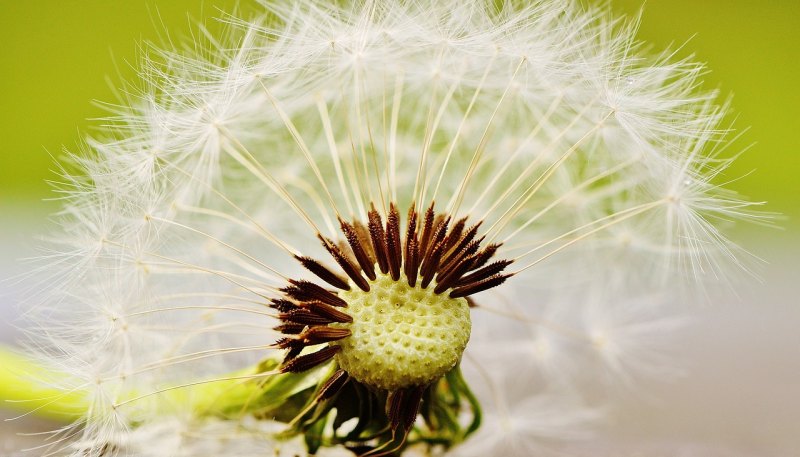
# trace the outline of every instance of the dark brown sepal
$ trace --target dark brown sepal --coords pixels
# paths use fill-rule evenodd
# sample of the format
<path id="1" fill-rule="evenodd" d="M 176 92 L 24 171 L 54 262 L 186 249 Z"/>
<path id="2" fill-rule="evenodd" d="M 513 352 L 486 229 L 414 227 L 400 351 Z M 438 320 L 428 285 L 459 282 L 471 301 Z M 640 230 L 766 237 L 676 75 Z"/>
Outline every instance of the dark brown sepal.
<path id="1" fill-rule="evenodd" d="M 296 339 L 292 338 L 280 338 L 275 342 L 271 346 L 280 349 L 287 349 L 298 346 Z"/>
<path id="2" fill-rule="evenodd" d="M 458 287 L 452 291 L 449 295 L 452 298 L 464 297 L 470 295 L 498 286 L 511 276 L 511 274 L 505 274 L 501 275 L 496 275 L 484 280 Z"/>
<path id="3" fill-rule="evenodd" d="M 446 257 L 443 262 L 444 265 L 448 265 L 457 259 L 465 257 L 474 253 L 479 249 L 480 245 L 483 242 L 484 236 L 476 240 L 475 237 L 477 231 L 481 224 L 479 223 L 470 228 L 470 229 L 452 249 L 448 252 Z"/>
<path id="4" fill-rule="evenodd" d="M 288 312 L 299 307 L 297 305 L 289 300 L 283 299 L 272 299 L 269 305 L 272 308 L 277 310 L 281 312 Z"/>
<path id="5" fill-rule="evenodd" d="M 500 273 L 514 261 L 510 260 L 499 260 L 501 261 L 496 261 L 467 275 L 458 280 L 455 285 L 458 287 L 481 281 L 489 278 Z"/>
<path id="6" fill-rule="evenodd" d="M 352 334 L 349 329 L 326 326 L 316 326 L 308 328 L 297 337 L 300 340 L 307 345 L 315 345 L 339 340 L 348 337 Z"/>
<path id="7" fill-rule="evenodd" d="M 352 317 L 348 314 L 334 307 L 322 302 L 316 301 L 303 303 L 303 307 L 322 317 L 329 319 L 333 322 L 344 323 L 349 323 L 353 321 Z"/>
<path id="8" fill-rule="evenodd" d="M 273 345 L 274 348 L 283 349 L 287 349 L 298 348 L 302 349 L 305 345 L 303 342 L 297 339 L 293 338 L 284 337 L 277 340 Z"/>
<path id="9" fill-rule="evenodd" d="M 369 219 L 368 224 L 369 231 L 372 242 L 373 248 L 379 268 L 385 275 L 389 270 L 388 257 L 385 232 L 384 231 L 382 219 L 376 209 L 373 206 L 368 215 Z"/>
<path id="10" fill-rule="evenodd" d="M 502 244 L 491 244 L 484 249 L 478 252 L 471 266 L 471 269 L 478 269 L 484 266 L 494 255 L 501 245 Z"/>
<path id="11" fill-rule="evenodd" d="M 345 370 L 339 369 L 327 380 L 320 390 L 317 396 L 317 401 L 322 401 L 330 398 L 338 394 L 345 385 L 349 382 L 350 378 L 348 374 Z"/>
<path id="12" fill-rule="evenodd" d="M 290 280 L 291 285 L 280 290 L 290 297 L 302 302 L 305 301 L 320 301 L 332 306 L 341 307 L 346 307 L 347 303 L 333 292 L 311 282 L 303 280 Z"/>
<path id="13" fill-rule="evenodd" d="M 376 275 L 374 269 L 374 261 L 372 261 L 367 253 L 357 232 L 354 226 L 340 219 L 340 225 L 343 232 L 356 259 L 362 270 L 370 280 L 376 280 Z"/>
<path id="14" fill-rule="evenodd" d="M 446 263 L 444 261 L 442 267 L 438 269 L 437 280 L 438 282 L 442 278 L 451 276 L 454 270 L 459 269 L 463 270 L 465 272 L 470 270 L 477 256 L 476 254 L 475 254 L 479 247 L 480 240 L 475 240 L 468 245 L 460 253 L 451 255 Z"/>
<path id="15" fill-rule="evenodd" d="M 436 229 L 431 240 L 428 247 L 427 253 L 431 253 L 435 249 L 437 245 L 444 242 L 446 238 L 451 218 L 448 216 L 440 215 L 435 222 Z"/>
<path id="16" fill-rule="evenodd" d="M 402 258 L 402 249 L 400 237 L 400 216 L 394 204 L 390 204 L 390 210 L 387 219 L 386 232 L 387 260 L 390 274 L 393 280 L 397 281 L 400 277 Z"/>
<path id="17" fill-rule="evenodd" d="M 309 309 L 303 308 L 298 308 L 285 313 L 281 313 L 279 317 L 281 320 L 298 324 L 309 325 L 324 325 L 335 322 L 331 318 L 317 314 Z"/>
<path id="18" fill-rule="evenodd" d="M 460 240 L 463 230 L 466 225 L 467 217 L 463 217 L 457 221 L 453 226 L 445 239 L 445 252 L 447 252 L 454 247 L 456 243 Z"/>
<path id="19" fill-rule="evenodd" d="M 419 246 L 420 254 L 424 255 L 427 251 L 430 240 L 436 230 L 435 221 L 434 203 L 432 201 L 431 205 L 426 212 L 424 222 L 422 229 L 422 233 Z"/>
<path id="20" fill-rule="evenodd" d="M 390 422 L 391 429 L 395 432 L 399 431 L 405 437 L 411 429 L 419 413 L 421 403 L 423 394 L 426 388 L 425 386 L 416 386 L 398 390 L 390 393 L 387 399 L 387 416 Z"/>
<path id="21" fill-rule="evenodd" d="M 294 323 L 288 322 L 290 323 L 284 323 L 273 328 L 275 330 L 281 333 L 286 334 L 292 334 L 290 335 L 298 334 L 306 328 L 305 324 Z"/>
<path id="22" fill-rule="evenodd" d="M 374 265 L 377 261 L 375 253 L 373 249 L 369 228 L 358 220 L 353 220 L 353 226 L 357 235 L 359 243 L 360 243 L 365 253 L 373 266 L 374 271 Z"/>
<path id="23" fill-rule="evenodd" d="M 306 371 L 330 360 L 341 348 L 338 346 L 328 346 L 318 351 L 293 358 L 284 364 L 279 370 L 283 373 L 297 373 Z"/>
<path id="24" fill-rule="evenodd" d="M 282 365 L 286 364 L 290 361 L 294 359 L 301 353 L 304 348 L 304 347 L 300 346 L 298 347 L 294 347 L 290 348 L 283 360 Z"/>
<path id="25" fill-rule="evenodd" d="M 411 240 L 407 242 L 406 253 L 406 258 L 404 264 L 404 272 L 407 278 L 408 284 L 412 287 L 415 287 L 419 270 L 419 251 L 417 239 L 412 238 Z"/>
<path id="26" fill-rule="evenodd" d="M 438 269 L 440 261 L 444 248 L 444 243 L 440 241 L 423 262 L 421 270 L 421 276 L 422 280 L 421 285 L 422 288 L 427 288 L 430 283 L 433 279 Z"/>
<path id="27" fill-rule="evenodd" d="M 435 294 L 440 294 L 451 287 L 458 282 L 461 277 L 468 271 L 472 262 L 472 258 L 466 258 L 462 262 L 456 263 L 454 267 L 446 271 L 443 275 L 441 274 L 436 277 L 437 284 L 434 290 Z"/>
<path id="28" fill-rule="evenodd" d="M 348 276 L 352 279 L 355 284 L 365 292 L 371 290 L 368 281 L 361 275 L 359 267 L 348 258 L 343 251 L 330 240 L 318 234 L 319 239 L 322 241 L 323 245 Z"/>
<path id="29" fill-rule="evenodd" d="M 309 257 L 295 256 L 296 259 L 307 269 L 318 277 L 332 286 L 344 290 L 351 290 L 347 280 L 336 274 L 316 260 Z"/>
<path id="30" fill-rule="evenodd" d="M 418 250 L 419 242 L 417 238 L 417 215 L 414 204 L 412 204 L 408 214 L 407 228 L 406 228 L 404 252 L 403 271 L 407 278 L 408 284 L 413 287 L 415 286 L 419 268 L 418 259 Z"/>

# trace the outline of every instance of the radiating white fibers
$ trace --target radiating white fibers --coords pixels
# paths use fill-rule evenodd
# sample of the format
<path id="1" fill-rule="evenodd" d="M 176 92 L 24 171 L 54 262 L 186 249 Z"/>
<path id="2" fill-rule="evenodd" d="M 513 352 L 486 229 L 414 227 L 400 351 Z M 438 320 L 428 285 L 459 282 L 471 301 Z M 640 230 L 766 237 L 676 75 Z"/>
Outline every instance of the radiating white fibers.
<path id="1" fill-rule="evenodd" d="M 33 347 L 59 367 L 56 387 L 87 392 L 91 407 L 81 427 L 63 432 L 51 448 L 81 455 L 198 455 L 195 449 L 220 455 L 263 455 L 274 438 L 250 417 L 199 418 L 196 406 L 210 401 L 173 396 L 182 386 L 231 376 L 277 353 L 274 314 L 264 305 L 288 279 L 308 276 L 292 256 L 324 253 L 315 235 L 340 239 L 337 218 L 365 220 L 371 204 L 385 217 L 390 202 L 425 209 L 431 202 L 454 217 L 479 221 L 487 243 L 502 243 L 497 255 L 514 260 L 507 284 L 477 296 L 473 313 L 474 329 L 464 364 L 486 410 L 482 432 L 453 450 L 457 455 L 520 455 L 586 437 L 608 406 L 596 392 L 584 392 L 586 377 L 635 385 L 637 375 L 664 376 L 678 368 L 658 354 L 686 307 L 671 306 L 739 263 L 739 249 L 725 238 L 722 225 L 733 219 L 759 219 L 746 202 L 716 185 L 728 163 L 718 156 L 727 143 L 716 94 L 698 89 L 702 66 L 669 54 L 649 58 L 634 37 L 636 24 L 611 17 L 605 8 L 586 8 L 573 1 L 496 2 L 468 1 L 355 1 L 337 5 L 307 0 L 263 5 L 260 16 L 229 18 L 230 36 L 174 49 L 150 49 L 141 64 L 141 80 L 125 89 L 126 99 L 110 106 L 102 133 L 86 140 L 84 149 L 71 156 L 77 168 L 58 186 L 65 203 L 49 251 L 32 279 L 48 287 L 30 313 L 38 324 L 30 330 Z M 183 440 L 185 433 L 202 441 Z"/>

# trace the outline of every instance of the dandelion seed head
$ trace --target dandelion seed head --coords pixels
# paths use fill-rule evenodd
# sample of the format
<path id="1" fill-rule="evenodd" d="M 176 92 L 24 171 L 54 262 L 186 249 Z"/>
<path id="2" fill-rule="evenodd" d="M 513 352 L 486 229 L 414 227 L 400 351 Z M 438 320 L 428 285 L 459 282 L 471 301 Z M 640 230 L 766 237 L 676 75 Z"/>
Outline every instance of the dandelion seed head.
<path id="1" fill-rule="evenodd" d="M 308 0 L 266 4 L 251 17 L 226 17 L 230 37 L 176 49 L 149 49 L 141 64 L 141 78 L 110 111 L 102 130 L 71 157 L 81 171 L 64 177 L 61 225 L 43 270 L 48 291 L 35 311 L 34 346 L 56 359 L 66 375 L 54 384 L 88 392 L 91 406 L 79 442 L 95 451 L 128 447 L 147 456 L 148 430 L 157 430 L 168 449 L 196 449 L 166 433 L 174 417 L 191 429 L 212 416 L 238 421 L 275 416 L 297 434 L 325 433 L 325 439 L 391 452 L 396 439 L 444 428 L 427 404 L 441 398 L 462 418 L 468 391 L 459 369 L 487 382 L 479 398 L 490 414 L 479 449 L 489 454 L 537 449 L 537 440 L 576 440 L 601 411 L 577 393 L 589 359 L 620 379 L 635 371 L 659 374 L 656 335 L 674 330 L 670 307 L 661 306 L 689 285 L 723 277 L 741 251 L 718 228 L 718 219 L 755 219 L 748 203 L 716 184 L 728 163 L 718 157 L 727 144 L 715 93 L 698 89 L 702 66 L 667 53 L 649 58 L 633 35 L 637 24 L 612 18 L 604 8 L 586 8 L 575 2 L 537 1 L 527 5 L 473 1 L 358 1 L 339 4 Z M 225 382 L 266 389 L 257 401 L 248 398 L 220 413 L 211 400 L 236 389 Z M 355 416 L 336 418 L 334 428 L 358 419 L 347 438 L 313 422 L 334 409 Z M 371 397 L 382 414 L 358 416 L 343 401 Z M 521 373 L 538 387 L 523 392 L 508 386 L 508 378 Z M 467 427 L 443 439 L 453 447 L 468 436 Z M 391 430 L 379 438 L 370 437 L 368 430 Z M 297 384 L 285 391 L 278 388 L 286 378 Z"/>

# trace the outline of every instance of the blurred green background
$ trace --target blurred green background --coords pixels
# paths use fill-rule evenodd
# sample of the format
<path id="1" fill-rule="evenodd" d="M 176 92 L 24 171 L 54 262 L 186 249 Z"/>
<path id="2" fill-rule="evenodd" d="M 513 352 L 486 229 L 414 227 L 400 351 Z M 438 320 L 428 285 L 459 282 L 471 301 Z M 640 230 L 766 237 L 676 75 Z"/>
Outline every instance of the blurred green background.
<path id="1" fill-rule="evenodd" d="M 58 156 L 63 146 L 74 149 L 82 133 L 91 131 L 90 118 L 102 116 L 105 112 L 91 100 L 115 101 L 112 88 L 125 78 L 133 78 L 140 43 L 145 40 L 164 41 L 166 29 L 178 42 L 192 30 L 190 24 L 199 20 L 214 28 L 221 10 L 228 11 L 238 2 L 230 0 L 172 0 L 159 2 L 151 0 L 59 0 L 23 2 L 0 0 L 0 42 L 5 44 L 0 64 L 0 128 L 2 132 L 0 163 L 0 207 L 25 207 L 51 211 L 54 204 L 40 201 L 50 193 L 45 180 L 54 178 L 51 154 Z M 737 129 L 751 128 L 730 152 L 734 153 L 753 145 L 729 171 L 725 179 L 748 175 L 729 186 L 755 200 L 769 200 L 768 209 L 785 214 L 790 220 L 780 225 L 795 226 L 800 218 L 798 199 L 800 162 L 800 2 L 794 0 L 759 2 L 748 0 L 652 0 L 646 3 L 639 36 L 658 50 L 668 46 L 684 45 L 679 55 L 695 54 L 697 60 L 707 62 L 711 72 L 704 77 L 706 88 L 720 88 L 723 95 L 734 94 L 732 118 Z M 644 0 L 611 0 L 611 7 L 618 13 L 636 15 Z"/>

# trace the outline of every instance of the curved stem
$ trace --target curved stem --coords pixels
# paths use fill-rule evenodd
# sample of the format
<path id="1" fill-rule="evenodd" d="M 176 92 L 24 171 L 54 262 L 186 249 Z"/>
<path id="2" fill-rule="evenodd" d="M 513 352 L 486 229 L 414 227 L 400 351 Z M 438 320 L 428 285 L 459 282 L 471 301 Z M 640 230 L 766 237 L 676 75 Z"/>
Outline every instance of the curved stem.
<path id="1" fill-rule="evenodd" d="M 42 380 L 52 377 L 52 373 L 29 358 L 12 349 L 0 346 L 0 407 L 16 410 L 26 415 L 31 414 L 41 417 L 63 421 L 72 421 L 80 419 L 89 408 L 89 404 L 86 397 L 86 392 L 80 389 L 66 392 L 46 385 Z"/>
<path id="2" fill-rule="evenodd" d="M 314 370 L 298 375 L 269 373 L 277 366 L 278 360 L 268 359 L 255 366 L 221 376 L 170 387 L 150 393 L 129 389 L 118 400 L 118 405 L 133 403 L 139 398 L 151 395 L 159 395 L 170 401 L 159 402 L 160 408 L 169 408 L 173 405 L 181 405 L 182 410 L 187 407 L 198 416 L 233 416 L 256 410 L 267 411 L 277 408 L 288 398 L 317 384 L 320 370 Z M 25 415 L 31 415 L 68 422 L 83 420 L 92 409 L 92 395 L 88 384 L 75 383 L 76 387 L 70 390 L 55 388 L 46 381 L 69 376 L 60 376 L 58 368 L 47 368 L 31 358 L 11 348 L 0 346 L 0 407 L 13 409 Z M 157 413 L 169 414 L 169 410 L 162 410 Z"/>

